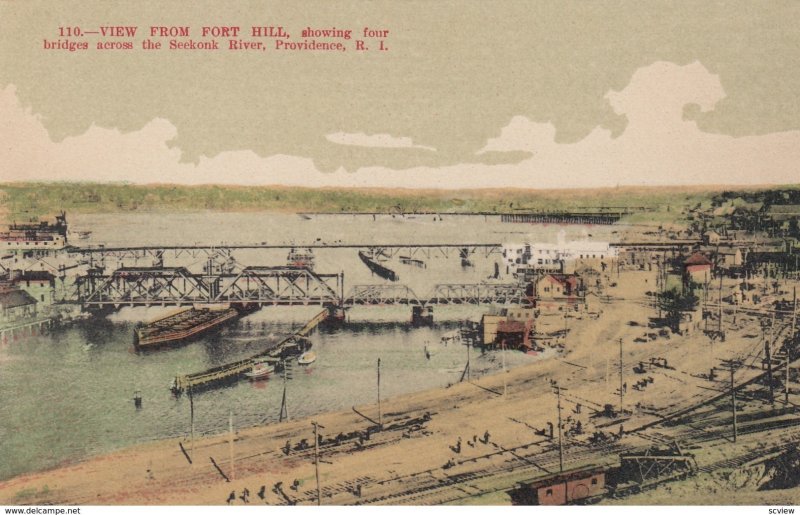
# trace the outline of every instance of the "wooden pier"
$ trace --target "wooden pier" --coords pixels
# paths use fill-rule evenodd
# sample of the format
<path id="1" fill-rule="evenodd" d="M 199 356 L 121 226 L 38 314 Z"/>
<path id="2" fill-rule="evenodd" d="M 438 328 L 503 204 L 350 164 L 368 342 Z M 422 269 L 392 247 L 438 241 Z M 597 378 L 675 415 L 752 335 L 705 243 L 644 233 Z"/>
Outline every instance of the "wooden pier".
<path id="1" fill-rule="evenodd" d="M 0 327 L 0 343 L 4 344 L 22 337 L 33 336 L 44 333 L 51 325 L 51 318 L 39 319 L 23 321 L 13 325 Z"/>
<path id="2" fill-rule="evenodd" d="M 522 223 L 539 223 L 572 224 L 610 225 L 619 221 L 625 213 L 617 212 L 598 212 L 594 213 L 572 212 L 552 212 L 544 213 L 531 213 L 505 214 L 501 215 L 501 222 Z"/>
<path id="3" fill-rule="evenodd" d="M 190 391 L 195 391 L 210 387 L 214 385 L 238 381 L 242 374 L 251 370 L 257 361 L 270 360 L 279 362 L 285 359 L 285 351 L 292 346 L 303 346 L 306 338 L 316 327 L 328 317 L 329 311 L 325 308 L 316 315 L 299 330 L 273 347 L 251 357 L 202 371 L 197 373 L 177 376 L 172 387 L 174 394 Z"/>

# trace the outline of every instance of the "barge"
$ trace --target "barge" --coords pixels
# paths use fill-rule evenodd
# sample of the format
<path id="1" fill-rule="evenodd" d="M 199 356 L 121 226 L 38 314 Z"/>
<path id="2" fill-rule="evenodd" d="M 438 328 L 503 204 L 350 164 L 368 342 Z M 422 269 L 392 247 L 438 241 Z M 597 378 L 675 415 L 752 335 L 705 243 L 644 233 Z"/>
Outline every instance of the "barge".
<path id="1" fill-rule="evenodd" d="M 409 256 L 400 256 L 399 259 L 400 263 L 408 265 L 415 266 L 419 268 L 426 268 L 426 263 L 422 260 L 412 258 Z"/>
<path id="2" fill-rule="evenodd" d="M 161 346 L 181 343 L 204 334 L 238 318 L 242 312 L 234 308 L 220 309 L 198 308 L 190 308 L 153 321 L 135 329 L 134 334 L 134 343 L 137 348 L 155 348 Z"/>
<path id="3" fill-rule="evenodd" d="M 392 281 L 399 281 L 399 276 L 394 271 L 382 265 L 376 261 L 365 252 L 360 250 L 358 253 L 359 257 L 372 272 L 385 279 Z"/>

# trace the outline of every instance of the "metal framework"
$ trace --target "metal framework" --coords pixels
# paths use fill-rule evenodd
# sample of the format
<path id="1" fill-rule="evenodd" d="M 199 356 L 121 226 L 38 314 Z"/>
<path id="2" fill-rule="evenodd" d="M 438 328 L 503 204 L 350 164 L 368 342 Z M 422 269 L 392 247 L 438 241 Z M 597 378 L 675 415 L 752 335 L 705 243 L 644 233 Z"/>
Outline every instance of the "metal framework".
<path id="1" fill-rule="evenodd" d="M 94 308 L 124 306 L 228 304 L 239 305 L 316 305 L 357 306 L 380 305 L 506 304 L 530 304 L 523 287 L 516 284 L 481 283 L 477 284 L 437 284 L 428 296 L 419 296 L 407 286 L 394 284 L 364 285 L 354 286 L 346 298 L 342 291 L 344 274 L 320 274 L 304 267 L 284 267 L 250 266 L 235 272 L 207 267 L 206 273 L 196 274 L 183 267 L 123 267 L 110 274 L 104 274 L 95 270 L 77 278 L 73 292 L 64 301 Z"/>
<path id="2" fill-rule="evenodd" d="M 530 304 L 531 300 L 525 295 L 525 288 L 516 284 L 481 283 L 477 284 L 446 284 L 436 285 L 428 303 L 435 304 Z"/>
<path id="3" fill-rule="evenodd" d="M 481 283 L 477 284 L 437 284 L 429 295 L 420 297 L 408 287 L 403 285 L 364 285 L 354 286 L 344 301 L 344 305 L 348 306 L 363 305 L 414 305 L 477 304 L 530 304 L 530 300 L 525 294 L 524 288 L 516 284 L 500 284 Z"/>
<path id="4" fill-rule="evenodd" d="M 262 243 L 258 244 L 237 244 L 212 246 L 196 245 L 107 247 L 103 246 L 89 247 L 67 247 L 67 253 L 83 256 L 89 263 L 102 262 L 107 259 L 137 262 L 144 259 L 149 259 L 154 263 L 162 263 L 165 256 L 176 258 L 187 257 L 195 259 L 201 257 L 230 257 L 235 250 L 252 250 L 287 249 L 299 247 L 317 250 L 326 249 L 366 249 L 372 255 L 381 255 L 392 257 L 399 254 L 411 257 L 422 256 L 427 258 L 436 257 L 449 257 L 454 253 L 458 255 L 472 255 L 480 253 L 487 257 L 493 254 L 502 254 L 502 245 L 498 243 L 462 243 L 400 244 L 322 244 L 318 243 L 306 244 L 275 244 Z"/>
<path id="5" fill-rule="evenodd" d="M 423 303 L 410 288 L 404 285 L 358 285 L 353 287 L 343 304 L 350 306 L 361 305 L 422 305 Z"/>
<path id="6" fill-rule="evenodd" d="M 183 305 L 228 303 L 232 304 L 283 305 L 316 305 L 339 304 L 341 279 L 340 274 L 317 274 L 306 268 L 294 267 L 248 267 L 237 273 L 193 274 L 183 267 L 140 267 L 134 268 L 122 268 L 109 275 L 90 273 L 77 279 L 75 295 L 66 301 L 94 307 L 129 305 Z"/>
<path id="7" fill-rule="evenodd" d="M 697 469 L 697 465 L 693 455 L 683 453 L 677 445 L 673 445 L 673 448 L 668 451 L 658 451 L 650 448 L 642 454 L 620 454 L 621 469 L 628 479 L 640 484 L 645 484 L 658 479 L 693 474 Z"/>

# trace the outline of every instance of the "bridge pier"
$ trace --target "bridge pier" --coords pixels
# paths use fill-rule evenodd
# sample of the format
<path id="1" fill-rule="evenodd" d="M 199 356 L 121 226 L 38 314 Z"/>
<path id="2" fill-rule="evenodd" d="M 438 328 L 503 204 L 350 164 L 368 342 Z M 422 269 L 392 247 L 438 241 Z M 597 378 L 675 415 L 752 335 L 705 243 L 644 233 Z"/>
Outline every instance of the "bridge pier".
<path id="1" fill-rule="evenodd" d="M 328 311 L 328 315 L 325 322 L 331 324 L 343 324 L 346 319 L 346 313 L 344 307 L 336 305 L 331 304 L 326 306 Z"/>
<path id="2" fill-rule="evenodd" d="M 433 325 L 433 306 L 412 306 L 412 315 L 411 322 L 413 327 L 429 326 Z"/>

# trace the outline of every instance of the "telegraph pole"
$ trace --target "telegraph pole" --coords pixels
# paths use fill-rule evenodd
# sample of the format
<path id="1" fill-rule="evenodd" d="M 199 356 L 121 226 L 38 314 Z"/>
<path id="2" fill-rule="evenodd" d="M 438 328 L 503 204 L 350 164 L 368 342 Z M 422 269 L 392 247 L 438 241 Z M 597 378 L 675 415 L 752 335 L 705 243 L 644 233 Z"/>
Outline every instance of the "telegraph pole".
<path id="1" fill-rule="evenodd" d="M 722 274 L 720 274 L 719 293 L 718 297 L 719 307 L 718 331 L 721 337 L 722 331 L 722 320 L 723 316 L 722 299 L 722 278 L 723 280 Z"/>
<path id="2" fill-rule="evenodd" d="M 287 403 L 287 365 L 285 359 L 282 363 L 283 369 L 283 390 L 281 406 L 279 416 L 279 423 L 285 420 L 289 420 L 288 408 Z"/>
<path id="3" fill-rule="evenodd" d="M 316 481 L 317 501 L 317 505 L 320 506 L 321 504 L 321 494 L 319 472 L 319 445 L 318 428 L 321 427 L 317 422 L 312 422 L 314 429 L 314 457 L 315 473 Z"/>
<path id="4" fill-rule="evenodd" d="M 730 378 L 731 400 L 733 419 L 733 442 L 736 443 L 738 431 L 737 428 L 736 398 L 734 386 L 734 375 L 735 371 L 733 365 L 731 365 L 730 372 Z"/>
<path id="5" fill-rule="evenodd" d="M 380 369 L 381 361 L 378 357 L 377 364 L 377 390 L 378 412 L 378 419 L 379 425 L 381 429 L 383 428 L 382 421 L 381 399 L 380 390 Z"/>
<path id="6" fill-rule="evenodd" d="M 229 441 L 230 463 L 231 468 L 230 475 L 231 473 L 230 479 L 231 481 L 235 480 L 235 473 L 234 450 L 234 443 L 233 420 L 232 411 L 230 411 L 229 418 Z"/>
<path id="7" fill-rule="evenodd" d="M 795 335 L 796 319 L 797 302 L 796 287 L 793 288 L 793 301 L 792 316 L 791 335 L 788 341 L 785 345 L 786 354 L 785 385 L 785 402 L 788 407 L 789 401 L 789 372 L 791 359 L 790 354 L 791 346 L 788 342 L 794 342 Z"/>
<path id="8" fill-rule="evenodd" d="M 622 416 L 624 410 L 623 399 L 623 345 L 622 347 L 623 341 L 621 337 L 619 340 L 619 353 L 620 357 L 619 368 L 619 386 L 620 408 L 620 416 Z"/>
<path id="9" fill-rule="evenodd" d="M 703 313 L 704 325 L 704 329 L 707 334 L 708 330 L 708 290 L 709 284 L 708 271 L 705 272 L 704 297 Z M 713 359 L 713 352 L 712 357 Z"/>
<path id="10" fill-rule="evenodd" d="M 463 345 L 466 347 L 467 356 L 466 359 L 466 364 L 464 368 L 460 377 L 459 382 L 463 382 L 466 378 L 467 382 L 470 382 L 470 347 L 471 345 L 469 341 Z"/>
<path id="11" fill-rule="evenodd" d="M 559 472 L 563 473 L 563 453 L 562 430 L 562 421 L 560 397 L 561 386 L 555 385 L 557 397 L 558 423 L 558 431 L 559 465 Z"/>
<path id="12" fill-rule="evenodd" d="M 190 441 L 191 445 L 190 451 L 191 449 L 192 466 L 194 461 L 194 453 L 193 455 L 194 447 L 194 407 L 193 402 L 192 387 L 190 383 L 188 394 L 189 392 L 190 410 L 190 431 L 191 437 Z"/>
<path id="13" fill-rule="evenodd" d="M 771 357 L 771 342 L 774 336 L 774 321 L 775 315 L 773 310 L 771 318 L 770 334 L 769 338 L 765 340 L 765 355 L 767 362 L 767 370 L 769 389 L 769 395 L 771 406 L 774 410 L 775 404 L 773 379 Z"/>
<path id="14" fill-rule="evenodd" d="M 505 351 L 505 343 L 503 340 L 502 345 L 502 360 L 503 382 L 503 395 L 505 399 L 505 397 L 507 393 L 507 383 L 506 374 Z"/>

